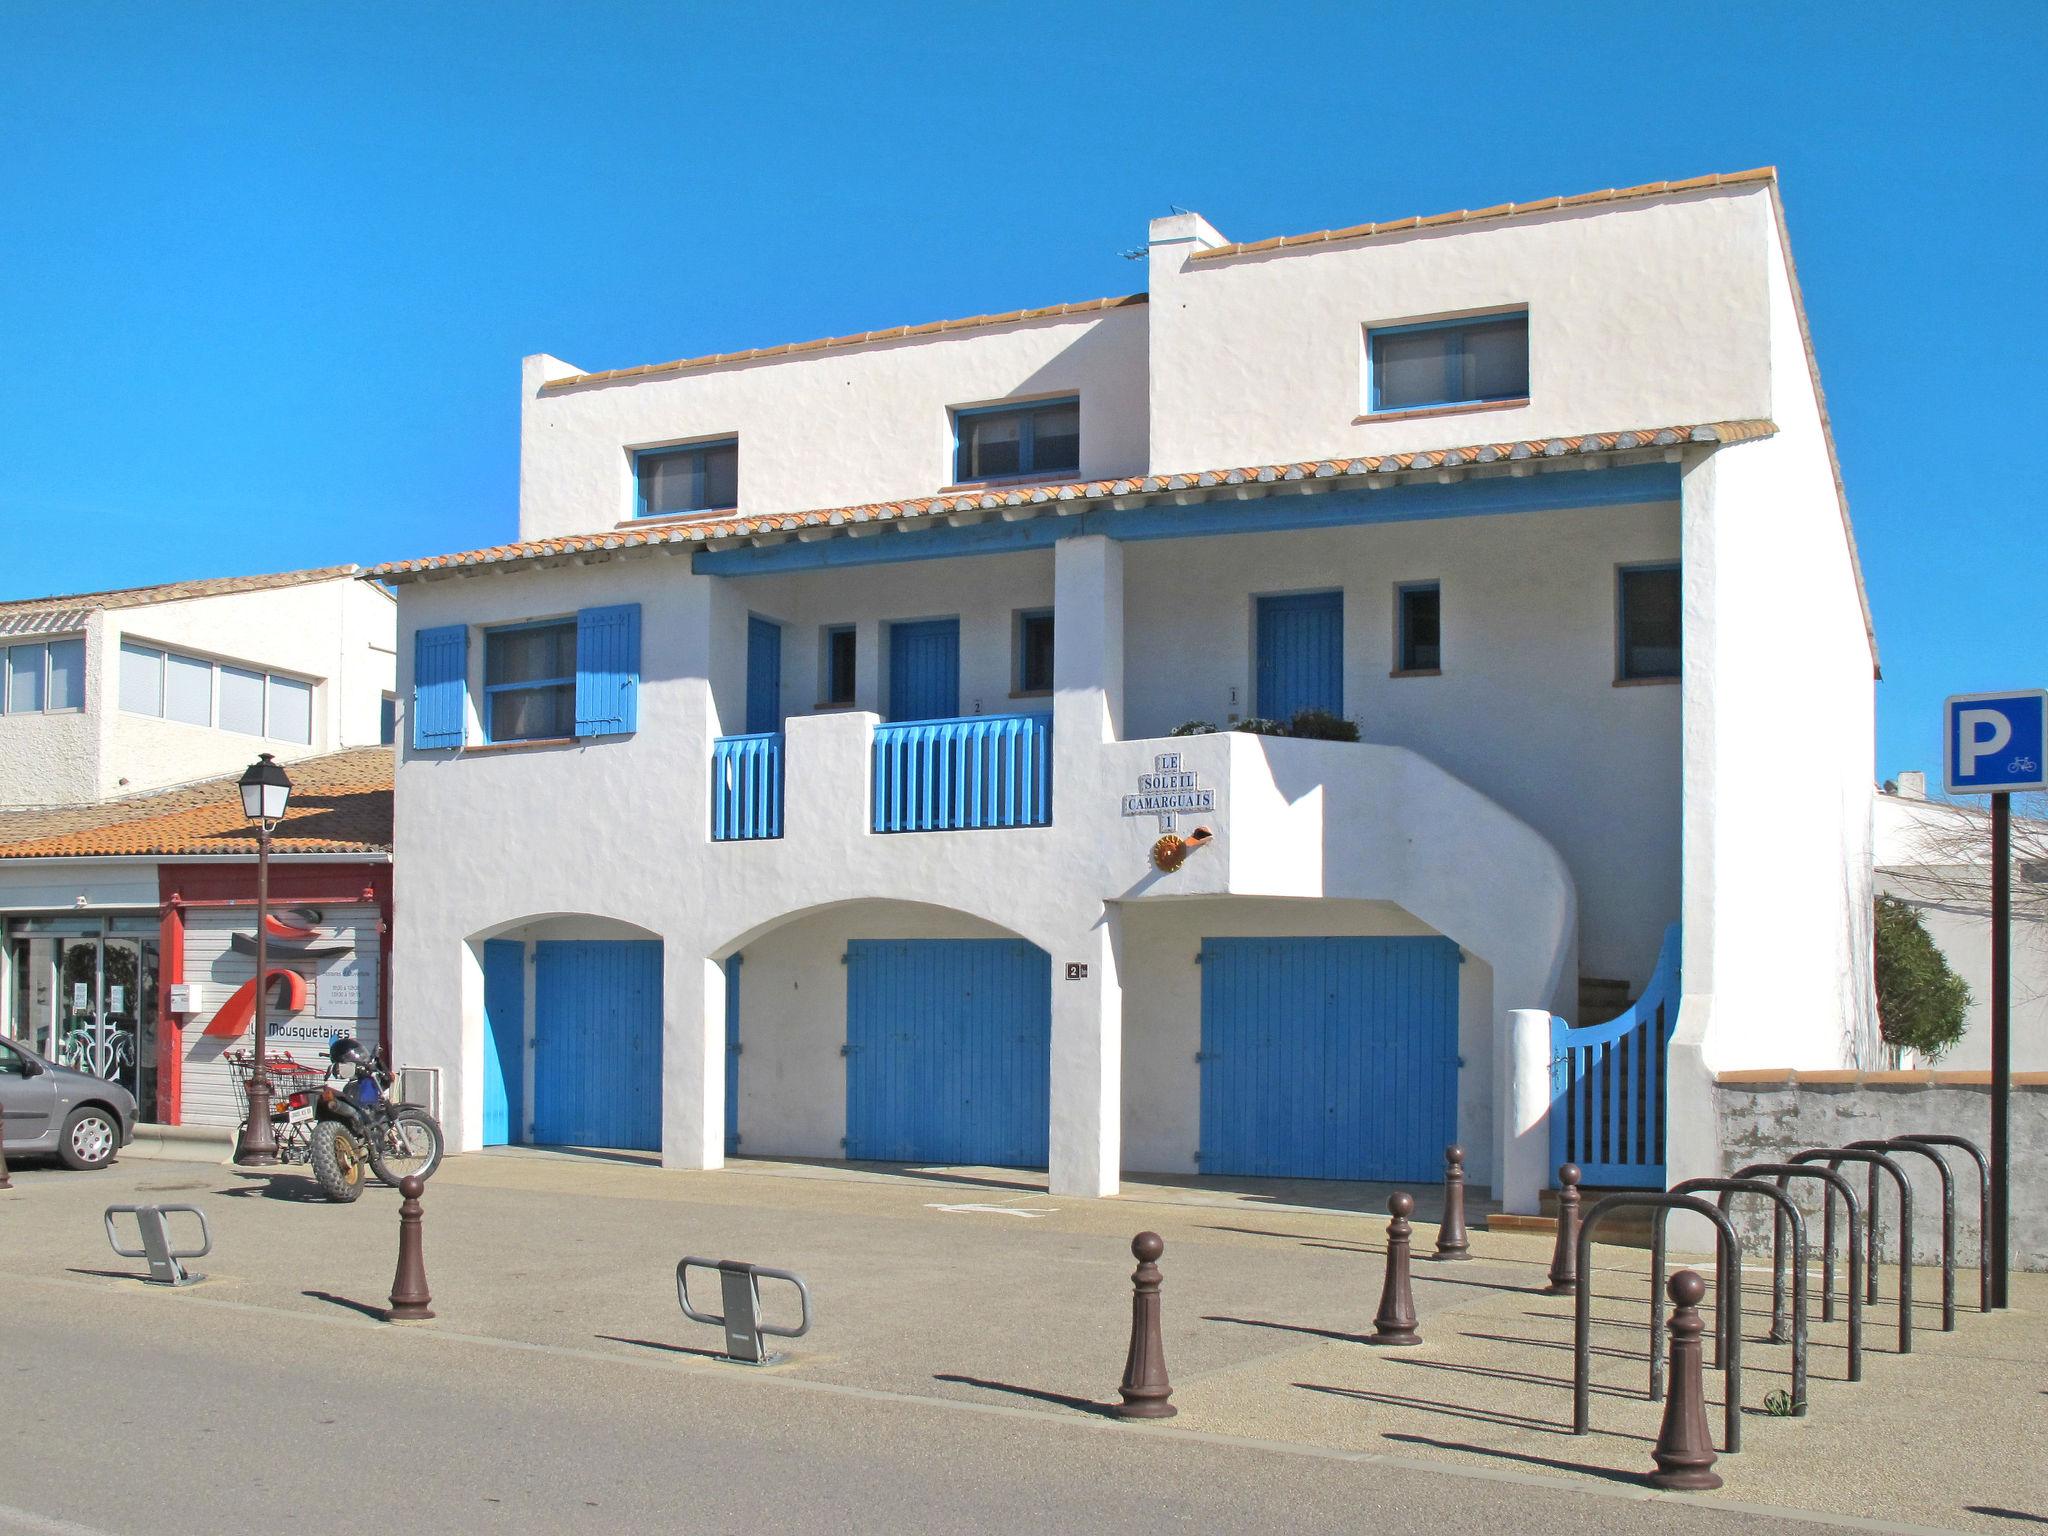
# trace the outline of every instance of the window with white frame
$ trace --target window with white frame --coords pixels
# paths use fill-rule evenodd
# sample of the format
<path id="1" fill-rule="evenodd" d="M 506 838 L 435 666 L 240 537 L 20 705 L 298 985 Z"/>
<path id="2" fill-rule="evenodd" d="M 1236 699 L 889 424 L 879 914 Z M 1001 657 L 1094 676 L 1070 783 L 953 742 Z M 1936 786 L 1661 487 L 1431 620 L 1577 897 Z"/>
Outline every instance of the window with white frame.
<path id="1" fill-rule="evenodd" d="M 119 707 L 125 712 L 295 744 L 312 744 L 312 682 L 124 640 L 120 649 Z"/>
<path id="2" fill-rule="evenodd" d="M 85 649 L 83 637 L 68 637 L 55 640 L 8 644 L 0 652 L 0 713 L 13 714 L 78 712 L 84 708 Z"/>

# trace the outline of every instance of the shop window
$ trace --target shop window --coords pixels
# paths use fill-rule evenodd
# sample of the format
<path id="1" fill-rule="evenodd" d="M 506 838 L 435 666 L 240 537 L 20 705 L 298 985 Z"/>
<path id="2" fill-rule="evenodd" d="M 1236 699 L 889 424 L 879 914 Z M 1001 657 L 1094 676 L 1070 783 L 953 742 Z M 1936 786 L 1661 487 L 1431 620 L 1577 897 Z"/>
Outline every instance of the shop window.
<path id="1" fill-rule="evenodd" d="M 1680 675 L 1682 623 L 1679 567 L 1675 565 L 1624 567 L 1618 572 L 1618 676 L 1621 681 L 1672 680 Z"/>
<path id="2" fill-rule="evenodd" d="M 1441 615 L 1440 584 L 1431 582 L 1401 585 L 1397 590 L 1397 674 L 1436 674 L 1441 668 Z"/>
<path id="3" fill-rule="evenodd" d="M 1019 613 L 1017 617 L 1015 641 L 1015 689 L 1020 694 L 1048 693 L 1054 688 L 1054 615 L 1051 609 Z"/>
<path id="4" fill-rule="evenodd" d="M 1528 316 L 1524 312 L 1451 321 L 1373 328 L 1368 332 L 1369 411 L 1376 413 L 1527 399 L 1529 392 Z"/>
<path id="5" fill-rule="evenodd" d="M 737 506 L 737 440 L 640 451 L 633 456 L 637 483 L 637 515 L 646 517 L 729 509 Z"/>
<path id="6" fill-rule="evenodd" d="M 1078 398 L 1035 403 L 1030 406 L 956 410 L 955 415 L 956 440 L 955 483 L 965 484 L 1022 477 L 1035 478 L 1078 473 L 1080 423 Z"/>
<path id="7" fill-rule="evenodd" d="M 484 721 L 486 740 L 493 743 L 570 738 L 575 734 L 576 621 L 562 620 L 492 629 L 485 631 Z"/>
<path id="8" fill-rule="evenodd" d="M 822 703 L 828 706 L 850 706 L 855 702 L 856 682 L 856 633 L 853 626 L 831 626 L 824 631 L 824 683 Z"/>
<path id="9" fill-rule="evenodd" d="M 0 710 L 8 714 L 74 712 L 84 708 L 84 641 L 80 638 L 11 645 L 0 651 Z"/>

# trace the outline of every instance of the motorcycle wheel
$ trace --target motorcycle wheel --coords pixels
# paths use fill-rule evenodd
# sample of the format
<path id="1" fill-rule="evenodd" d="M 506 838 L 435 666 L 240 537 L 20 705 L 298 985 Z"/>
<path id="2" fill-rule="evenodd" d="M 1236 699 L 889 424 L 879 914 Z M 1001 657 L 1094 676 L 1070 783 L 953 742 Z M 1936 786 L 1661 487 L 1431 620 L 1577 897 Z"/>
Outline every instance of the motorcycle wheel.
<path id="1" fill-rule="evenodd" d="M 370 1149 L 371 1164 L 380 1180 L 395 1188 L 408 1174 L 426 1180 L 436 1171 L 442 1158 L 444 1144 L 442 1131 L 435 1119 L 423 1109 L 406 1105 L 397 1109 Z"/>
<path id="2" fill-rule="evenodd" d="M 361 1145 L 344 1125 L 334 1121 L 324 1121 L 315 1126 L 311 1142 L 311 1167 L 317 1182 L 330 1199 L 339 1203 L 350 1203 L 359 1198 L 364 1185 L 366 1162 Z"/>

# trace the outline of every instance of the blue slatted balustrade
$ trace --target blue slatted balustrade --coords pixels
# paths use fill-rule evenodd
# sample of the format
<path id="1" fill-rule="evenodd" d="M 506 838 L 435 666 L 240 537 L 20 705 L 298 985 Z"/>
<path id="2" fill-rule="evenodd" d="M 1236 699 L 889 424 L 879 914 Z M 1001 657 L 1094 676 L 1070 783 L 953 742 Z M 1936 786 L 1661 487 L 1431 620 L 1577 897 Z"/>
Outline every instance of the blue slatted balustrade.
<path id="1" fill-rule="evenodd" d="M 1574 1027 L 1555 1015 L 1551 1021 L 1552 1102 L 1550 1112 L 1551 1163 L 1577 1163 L 1586 1186 L 1663 1189 L 1665 1185 L 1666 1057 L 1680 1001 L 1680 928 L 1675 924 L 1668 928 L 1654 973 L 1639 1000 L 1618 1018 L 1598 1026 Z"/>
<path id="2" fill-rule="evenodd" d="M 717 841 L 771 839 L 783 836 L 784 786 L 784 746 L 782 733 L 772 731 L 718 738 L 714 743 L 711 792 L 712 838 Z"/>
<path id="3" fill-rule="evenodd" d="M 872 752 L 872 825 L 875 832 L 986 829 L 1050 825 L 1051 815 L 1051 717 L 1047 715 L 1005 715 L 884 724 L 875 728 Z"/>

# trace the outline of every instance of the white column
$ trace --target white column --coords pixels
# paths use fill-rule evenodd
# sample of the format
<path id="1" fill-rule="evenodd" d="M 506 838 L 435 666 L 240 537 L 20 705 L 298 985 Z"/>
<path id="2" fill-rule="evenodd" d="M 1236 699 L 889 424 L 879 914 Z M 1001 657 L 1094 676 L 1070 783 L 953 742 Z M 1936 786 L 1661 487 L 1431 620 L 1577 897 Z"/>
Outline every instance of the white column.
<path id="1" fill-rule="evenodd" d="M 1101 534 L 1061 539 L 1055 545 L 1055 656 L 1054 747 L 1057 755 L 1065 741 L 1078 751 L 1119 738 L 1123 723 L 1124 687 L 1123 546 Z"/>
<path id="2" fill-rule="evenodd" d="M 1540 1195 L 1549 1178 L 1550 1053 L 1550 1013 L 1539 1009 L 1509 1010 L 1503 1050 L 1504 1060 L 1497 1064 L 1496 1081 L 1500 1095 L 1500 1145 L 1497 1195 L 1506 1213 L 1532 1215 L 1539 1211 Z"/>
<path id="3" fill-rule="evenodd" d="M 662 1165 L 674 1169 L 714 1169 L 722 1167 L 724 1142 L 725 975 L 721 966 L 695 952 L 694 946 L 682 946 L 670 939 L 666 945 L 663 1068 Z"/>
<path id="4" fill-rule="evenodd" d="M 1049 1186 L 1054 1194 L 1087 1197 L 1116 1195 L 1120 1186 L 1122 1014 L 1120 906 L 1105 905 L 1100 921 L 1081 941 L 1053 954 L 1052 1058 L 1050 1087 Z M 1069 979 L 1069 965 L 1085 966 L 1085 975 Z"/>

